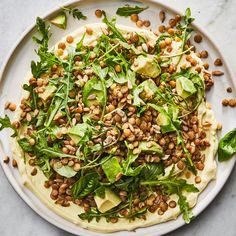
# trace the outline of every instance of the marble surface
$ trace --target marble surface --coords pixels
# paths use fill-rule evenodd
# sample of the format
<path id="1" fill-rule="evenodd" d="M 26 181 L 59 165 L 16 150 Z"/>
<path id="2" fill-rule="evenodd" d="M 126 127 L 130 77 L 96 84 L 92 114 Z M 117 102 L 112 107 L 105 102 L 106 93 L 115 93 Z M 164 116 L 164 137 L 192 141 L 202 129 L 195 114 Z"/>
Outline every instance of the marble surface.
<path id="1" fill-rule="evenodd" d="M 236 36 L 236 0 L 165 0 L 166 3 L 183 12 L 187 6 L 191 7 L 192 11 L 197 23 L 199 23 L 208 30 L 209 34 L 213 36 L 217 44 L 220 45 L 233 70 L 236 79 L 236 48 L 234 44 Z M 5 177 L 0 167 L 0 200 L 1 204 L 0 211 L 0 236 L 42 236 L 46 235 L 55 236 L 73 236 L 53 226 L 41 218 L 28 207 L 14 191 Z M 190 224 L 183 227 L 167 235 L 170 236 L 182 236 L 193 235 L 198 236 L 202 235 L 215 236 L 221 235 L 228 236 L 236 236 L 236 218 L 235 214 L 236 208 L 236 169 L 235 167 L 228 181 L 222 190 L 216 198 L 205 211 Z M 0 0 L 0 33 L 1 37 L 0 44 L 0 67 L 15 42 L 25 29 L 31 25 L 35 20 L 35 16 L 43 15 L 56 5 L 60 5 L 67 2 L 62 0 L 51 1 L 45 0 L 26 0 L 22 1 L 18 0 Z"/>

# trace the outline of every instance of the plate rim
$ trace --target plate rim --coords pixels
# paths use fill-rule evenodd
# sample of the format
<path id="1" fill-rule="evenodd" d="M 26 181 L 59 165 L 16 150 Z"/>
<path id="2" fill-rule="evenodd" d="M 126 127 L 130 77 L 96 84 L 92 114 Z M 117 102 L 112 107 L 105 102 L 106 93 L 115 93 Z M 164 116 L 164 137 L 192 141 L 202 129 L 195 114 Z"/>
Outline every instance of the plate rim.
<path id="1" fill-rule="evenodd" d="M 43 219 L 56 227 L 73 234 L 84 236 L 89 234 L 89 232 L 95 232 L 88 230 L 88 234 L 82 233 L 81 232 L 75 233 L 72 229 L 68 228 L 65 229 L 60 223 L 48 216 L 39 209 L 34 206 L 31 202 L 29 198 L 23 191 L 16 181 L 13 175 L 10 170 L 10 167 L 6 168 L 6 164 L 3 163 L 3 161 L 0 161 L 1 167 L 6 178 L 9 183 L 13 189 L 24 202 L 28 206 L 37 214 Z M 0 83 L 2 83 L 4 75 L 6 71 L 11 58 L 20 45 L 24 40 L 35 28 L 35 23 L 33 23 L 25 29 L 21 34 L 19 38 L 13 44 L 10 49 L 0 68 Z M 217 43 L 213 39 L 210 32 L 209 34 L 199 23 L 194 22 L 192 25 L 193 26 L 209 40 L 210 44 L 214 47 L 221 58 L 224 62 L 224 65 L 229 74 L 229 79 L 232 83 L 235 89 L 236 88 L 234 79 L 235 77 L 234 73 L 231 68 L 231 65 L 228 60 L 221 51 L 221 50 Z M 207 196 L 207 200 L 202 204 L 203 205 L 194 212 L 196 217 L 206 209 L 212 202 L 220 192 L 223 188 L 232 172 L 235 165 L 236 159 L 234 158 L 231 162 L 229 170 L 225 176 L 225 179 L 218 184 L 219 185 L 214 191 L 210 191 Z M 70 0 L 64 4 L 58 5 L 52 8 L 45 13 L 47 14 L 42 14 L 41 18 L 43 19 L 48 18 L 52 15 L 59 11 L 62 6 L 64 7 L 71 6 L 87 1 L 85 0 Z M 159 0 L 140 0 L 136 1 L 128 0 L 132 3 L 149 3 L 156 4 L 162 7 L 167 10 L 181 15 L 182 13 L 175 9 L 171 4 L 167 4 Z M 184 221 L 180 221 L 176 225 L 165 231 L 165 234 L 173 231 L 181 227 L 186 224 Z M 78 225 L 78 232 L 80 229 L 85 230 Z M 4 153 L 1 147 L 0 148 L 0 152 Z"/>

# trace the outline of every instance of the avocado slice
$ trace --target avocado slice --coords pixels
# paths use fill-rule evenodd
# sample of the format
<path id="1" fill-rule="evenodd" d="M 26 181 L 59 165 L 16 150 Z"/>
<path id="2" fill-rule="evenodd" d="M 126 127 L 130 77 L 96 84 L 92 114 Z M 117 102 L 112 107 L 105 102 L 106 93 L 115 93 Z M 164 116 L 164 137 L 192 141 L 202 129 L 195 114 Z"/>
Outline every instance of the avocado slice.
<path id="1" fill-rule="evenodd" d="M 52 96 L 52 95 L 56 90 L 57 89 L 54 85 L 50 84 L 46 86 L 44 91 L 43 93 L 39 93 L 38 96 L 45 101 L 51 96 Z"/>
<path id="2" fill-rule="evenodd" d="M 117 177 L 119 174 L 123 172 L 118 160 L 118 158 L 114 156 L 103 164 L 102 163 L 102 168 L 106 176 L 111 183 L 113 183 L 117 181 Z"/>
<path id="3" fill-rule="evenodd" d="M 197 92 L 196 88 L 195 87 L 193 82 L 189 79 L 185 77 L 182 76 L 176 79 L 176 90 L 177 94 L 185 99 L 186 98 Z"/>
<path id="4" fill-rule="evenodd" d="M 131 69 L 137 73 L 151 78 L 155 78 L 161 73 L 161 69 L 159 65 L 155 60 L 156 59 L 146 56 L 148 57 L 146 57 L 142 55 L 136 58 L 132 66 L 131 65 Z"/>
<path id="5" fill-rule="evenodd" d="M 64 12 L 60 12 L 59 15 L 49 21 L 52 23 L 52 24 L 62 29 L 66 29 L 67 25 L 67 17 L 65 13 Z"/>
<path id="6" fill-rule="evenodd" d="M 73 141 L 77 144 L 81 139 L 82 138 L 84 137 L 88 129 L 89 129 L 88 124 L 84 123 L 80 124 L 78 124 L 68 129 L 67 133 Z"/>
<path id="7" fill-rule="evenodd" d="M 108 188 L 105 188 L 105 196 L 106 197 L 102 198 L 98 196 L 94 196 L 94 199 L 96 203 L 98 210 L 102 213 L 106 212 L 111 209 L 115 207 L 121 203 L 121 199 L 112 191 Z"/>
<path id="8" fill-rule="evenodd" d="M 163 150 L 161 146 L 155 142 L 153 141 L 145 142 L 147 141 L 141 141 L 139 144 L 139 148 L 141 151 L 142 152 L 150 152 L 155 153 L 160 156 L 163 156 Z M 147 143 L 151 142 L 152 142 L 152 144 L 150 148 L 149 146 L 148 148 Z"/>

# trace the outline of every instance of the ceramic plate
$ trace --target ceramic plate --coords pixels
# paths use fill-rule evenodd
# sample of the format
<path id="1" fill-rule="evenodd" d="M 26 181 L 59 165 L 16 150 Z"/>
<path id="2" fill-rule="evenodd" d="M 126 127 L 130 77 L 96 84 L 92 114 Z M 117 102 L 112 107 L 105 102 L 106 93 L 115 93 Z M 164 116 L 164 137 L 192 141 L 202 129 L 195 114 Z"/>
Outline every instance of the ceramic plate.
<path id="1" fill-rule="evenodd" d="M 30 70 L 30 61 L 37 58 L 34 52 L 35 44 L 31 41 L 32 36 L 35 31 L 33 25 L 17 43 L 4 64 L 0 75 L 1 79 L 0 88 L 0 116 L 4 114 L 4 103 L 9 100 L 18 104 L 21 97 L 21 86 L 25 78 L 26 72 Z M 222 77 L 215 78 L 215 84 L 211 90 L 207 95 L 208 99 L 212 104 L 217 120 L 223 124 L 222 135 L 236 126 L 236 109 L 224 108 L 221 104 L 221 100 L 227 97 L 226 89 L 229 85 L 235 90 L 235 86 L 230 68 L 227 65 L 227 63 L 220 51 L 223 50 L 216 46 L 206 33 L 206 31 L 198 26 L 194 25 L 196 32 L 201 32 L 204 38 L 203 42 L 197 46 L 197 50 L 207 49 L 209 53 L 209 57 L 207 61 L 210 62 L 210 69 L 215 70 L 213 63 L 214 59 L 219 57 L 223 59 L 224 65 L 221 69 L 226 73 Z M 1 163 L 4 171 L 10 183 L 23 200 L 36 212 L 42 217 L 59 228 L 80 236 L 94 236 L 105 235 L 83 229 L 67 221 L 54 213 L 41 203 L 38 198 L 22 185 L 18 171 L 9 165 L 4 164 L 1 158 Z M 131 2 L 132 1 L 106 0 L 85 0 L 83 1 L 72 1 L 69 5 L 79 7 L 85 15 L 89 16 L 86 21 L 77 21 L 70 18 L 68 24 L 67 30 L 62 30 L 52 26 L 53 35 L 51 39 L 51 46 L 68 33 L 87 23 L 92 23 L 100 21 L 94 14 L 95 9 L 103 9 L 110 15 L 114 15 L 117 8 Z M 229 161 L 218 164 L 217 176 L 215 180 L 210 183 L 200 196 L 197 204 L 193 211 L 195 217 L 208 206 L 224 185 L 234 165 L 235 157 Z M 181 216 L 175 220 L 145 228 L 140 228 L 133 232 L 118 232 L 106 235 L 121 236 L 142 236 L 146 235 L 151 236 L 161 235 L 176 229 L 185 224 Z M 166 11 L 168 19 L 177 12 L 175 10 L 156 1 L 141 1 L 146 5 L 150 5 L 149 9 L 141 13 L 141 18 L 151 20 L 153 30 L 157 30 L 157 25 L 160 25 L 159 14 L 160 9 Z M 0 135 L 0 154 L 2 157 L 6 155 L 12 156 L 8 139 L 10 132 L 4 130 Z M 120 24 L 134 26 L 134 23 L 127 19 L 118 17 L 116 21 Z M 44 17 L 49 19 L 59 11 L 59 7 Z M 11 117 L 11 113 L 7 114 Z"/>

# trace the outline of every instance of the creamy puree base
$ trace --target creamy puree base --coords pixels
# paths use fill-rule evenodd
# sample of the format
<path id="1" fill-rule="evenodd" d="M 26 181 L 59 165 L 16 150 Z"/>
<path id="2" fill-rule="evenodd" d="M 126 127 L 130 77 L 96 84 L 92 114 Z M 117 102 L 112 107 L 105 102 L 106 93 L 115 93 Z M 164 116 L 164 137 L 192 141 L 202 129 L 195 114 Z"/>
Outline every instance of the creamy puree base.
<path id="1" fill-rule="evenodd" d="M 30 174 L 33 168 L 29 165 L 26 156 L 26 163 L 24 160 L 24 154 L 20 147 L 15 139 L 11 138 L 13 156 L 17 161 L 22 183 L 26 187 L 31 191 L 50 209 L 65 219 L 86 229 L 98 232 L 107 233 L 125 230 L 130 231 L 140 227 L 146 227 L 174 219 L 176 219 L 181 212 L 178 205 L 174 208 L 169 208 L 163 215 L 159 215 L 156 213 L 147 212 L 146 216 L 146 220 L 136 218 L 135 221 L 130 222 L 127 220 L 122 218 L 115 224 L 106 222 L 105 218 L 103 218 L 97 223 L 95 219 L 90 222 L 84 221 L 79 218 L 78 214 L 82 213 L 84 209 L 73 203 L 68 207 L 63 207 L 55 203 L 50 197 L 51 190 L 44 187 L 44 183 L 47 179 L 39 168 L 37 175 L 33 176 Z M 200 125 L 204 124 L 206 121 L 212 124 L 206 131 L 206 139 L 212 144 L 202 152 L 206 155 L 204 171 L 198 171 L 198 176 L 202 177 L 200 184 L 195 184 L 195 176 L 191 175 L 187 180 L 186 175 L 187 170 L 181 174 L 181 178 L 186 179 L 188 183 L 192 183 L 199 189 L 199 193 L 190 193 L 184 192 L 183 194 L 189 203 L 190 207 L 194 207 L 200 194 L 211 180 L 215 178 L 216 174 L 216 166 L 215 155 L 217 150 L 218 144 L 216 133 L 217 122 L 216 121 L 212 110 L 207 107 L 205 102 L 202 102 L 198 109 L 198 116 Z M 154 45 L 157 38 L 157 36 L 150 31 L 124 26 L 117 26 L 123 33 L 130 32 L 138 32 L 146 37 L 149 41 L 149 43 Z M 105 28 L 105 24 L 93 24 L 88 26 L 93 29 L 93 35 L 91 36 L 85 35 L 84 44 L 90 44 L 95 42 L 97 37 L 102 34 L 101 28 Z M 74 46 L 80 40 L 86 29 L 86 25 L 71 34 L 74 38 Z M 178 201 L 177 195 L 171 195 L 169 201 L 173 200 Z M 179 49 L 177 44 L 173 53 L 177 54 Z M 184 55 L 179 66 L 184 62 L 186 62 Z M 59 42 L 66 42 L 66 37 Z M 27 80 L 28 81 L 31 75 L 28 73 Z M 28 96 L 25 93 L 23 97 Z M 58 42 L 55 46 L 56 49 Z"/>

